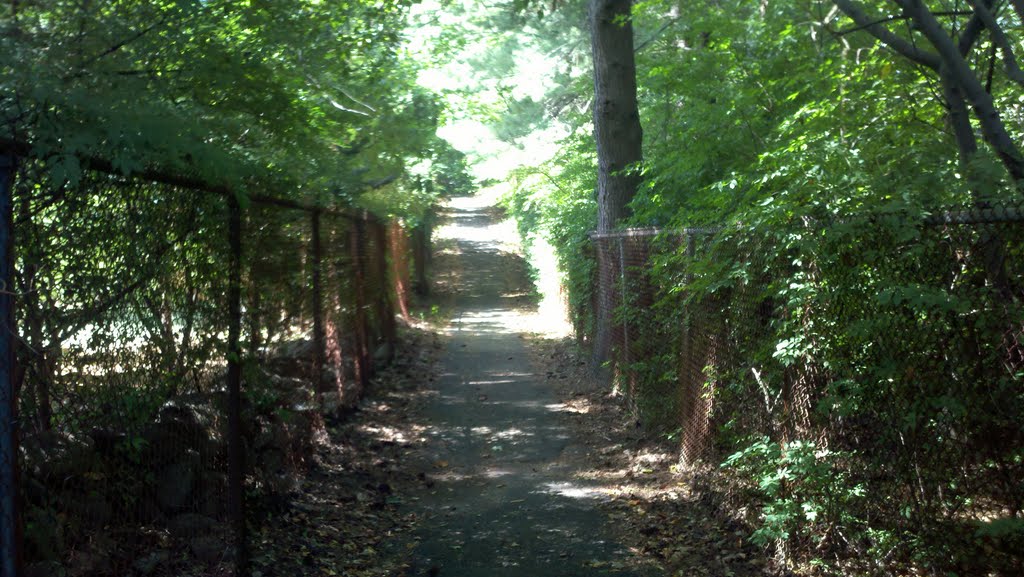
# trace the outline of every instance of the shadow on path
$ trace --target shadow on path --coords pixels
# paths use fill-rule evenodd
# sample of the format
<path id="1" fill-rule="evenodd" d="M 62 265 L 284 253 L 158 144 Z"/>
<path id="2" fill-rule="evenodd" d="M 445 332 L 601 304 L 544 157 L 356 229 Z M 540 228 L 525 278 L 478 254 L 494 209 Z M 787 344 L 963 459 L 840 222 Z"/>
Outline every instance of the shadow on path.
<path id="1" fill-rule="evenodd" d="M 606 517 L 596 506 L 605 494 L 579 476 L 584 448 L 573 436 L 562 406 L 544 377 L 533 372 L 522 333 L 528 329 L 530 284 L 524 261 L 504 244 L 515 231 L 498 227 L 487 208 L 470 199 L 455 199 L 448 213 L 449 225 L 439 232 L 449 237 L 450 249 L 444 259 L 457 270 L 441 278 L 454 307 L 442 372 L 419 416 L 428 440 L 418 456 L 426 487 L 405 507 L 418 518 L 416 541 L 410 544 L 412 575 L 438 575 L 446 577 L 565 577 L 611 575 L 643 577 L 662 575 L 657 569 L 639 564 L 636 557 L 611 540 Z"/>

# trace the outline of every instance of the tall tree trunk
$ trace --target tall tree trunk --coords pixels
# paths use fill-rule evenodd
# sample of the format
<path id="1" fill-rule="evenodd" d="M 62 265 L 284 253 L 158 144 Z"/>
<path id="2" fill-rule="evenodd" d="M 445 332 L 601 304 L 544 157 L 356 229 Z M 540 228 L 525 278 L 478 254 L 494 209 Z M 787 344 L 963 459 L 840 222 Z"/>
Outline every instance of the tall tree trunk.
<path id="1" fill-rule="evenodd" d="M 946 69 L 941 69 L 940 74 L 941 83 L 948 110 L 947 117 L 957 145 L 960 171 L 969 184 L 977 207 L 986 207 L 988 200 L 976 184 L 977 178 L 971 165 L 972 160 L 978 151 L 977 139 L 970 121 L 970 113 L 959 85 Z M 992 230 L 986 228 L 982 230 L 979 244 L 987 277 L 1002 297 L 1008 300 L 1014 297 L 1011 283 L 1007 275 L 1005 264 L 1005 242 Z"/>
<path id="2" fill-rule="evenodd" d="M 599 164 L 597 197 L 598 203 L 597 233 L 607 233 L 629 215 L 628 204 L 635 195 L 640 179 L 638 174 L 626 170 L 642 160 L 642 132 L 638 113 L 633 34 L 631 22 L 631 0 L 591 0 L 589 17 L 590 21 L 595 91 L 593 109 L 594 133 Z M 599 275 L 598 300 L 591 364 L 597 369 L 610 359 L 614 295 L 614 285 L 599 280 L 606 275 Z"/>
<path id="3" fill-rule="evenodd" d="M 628 204 L 635 194 L 640 180 L 636 173 L 624 174 L 624 170 L 642 161 L 642 136 L 637 101 L 636 72 L 631 14 L 631 0 L 592 0 L 590 8 L 591 37 L 594 68 L 595 95 L 593 108 L 594 130 L 599 165 L 598 180 L 598 233 L 608 232 L 629 215 Z"/>

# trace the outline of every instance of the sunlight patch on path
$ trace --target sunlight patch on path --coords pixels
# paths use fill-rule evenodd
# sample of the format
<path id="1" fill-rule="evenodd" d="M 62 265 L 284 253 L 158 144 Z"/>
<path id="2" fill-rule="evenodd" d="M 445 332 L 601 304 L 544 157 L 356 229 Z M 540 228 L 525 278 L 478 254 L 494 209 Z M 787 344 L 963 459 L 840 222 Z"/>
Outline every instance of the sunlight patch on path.
<path id="1" fill-rule="evenodd" d="M 598 487 L 588 487 L 573 483 L 567 482 L 552 482 L 544 484 L 544 492 L 553 494 L 573 499 L 589 499 L 606 500 L 609 498 L 608 493 L 605 489 Z"/>
<path id="2" fill-rule="evenodd" d="M 604 483 L 583 478 L 580 460 L 585 450 L 567 422 L 570 405 L 557 399 L 550 373 L 545 375 L 534 366 L 532 341 L 535 334 L 563 335 L 567 328 L 562 311 L 552 312 L 552 301 L 538 303 L 530 287 L 516 227 L 510 220 L 499 221 L 492 197 L 453 198 L 445 209 L 446 225 L 437 231 L 438 240 L 449 250 L 437 268 L 449 274 L 443 289 L 452 301 L 445 358 L 421 410 L 427 439 L 415 459 L 425 489 L 410 506 L 419 520 L 416 541 L 410 548 L 411 575 L 441 574 L 453 577 L 595 577 L 599 576 L 648 577 L 661 574 L 655 566 L 643 565 L 614 539 L 609 519 L 596 505 L 608 499 Z"/>
<path id="3" fill-rule="evenodd" d="M 450 198 L 446 205 L 454 218 L 449 222 L 437 228 L 433 233 L 437 239 L 468 241 L 481 244 L 481 248 L 516 253 L 522 252 L 514 221 L 509 219 L 483 224 L 475 220 L 468 222 L 459 216 L 470 214 L 475 215 L 486 211 L 494 205 L 494 199 L 483 195 Z"/>
<path id="4" fill-rule="evenodd" d="M 528 258 L 536 274 L 535 287 L 540 296 L 540 300 L 535 310 L 502 310 L 467 313 L 460 320 L 467 325 L 480 325 L 486 331 L 507 331 L 536 334 L 545 338 L 561 338 L 571 335 L 572 329 L 568 319 L 565 296 L 557 266 L 557 259 L 553 247 L 543 238 L 538 237 L 533 240 L 533 246 Z M 482 191 L 474 196 L 451 198 L 447 204 L 451 218 L 449 222 L 439 227 L 434 232 L 435 237 L 440 240 L 471 242 L 482 249 L 523 255 L 525 253 L 514 219 L 506 219 L 485 224 L 467 217 L 493 210 L 498 201 L 496 192 Z M 521 295 L 507 294 L 502 297 L 515 297 Z"/>

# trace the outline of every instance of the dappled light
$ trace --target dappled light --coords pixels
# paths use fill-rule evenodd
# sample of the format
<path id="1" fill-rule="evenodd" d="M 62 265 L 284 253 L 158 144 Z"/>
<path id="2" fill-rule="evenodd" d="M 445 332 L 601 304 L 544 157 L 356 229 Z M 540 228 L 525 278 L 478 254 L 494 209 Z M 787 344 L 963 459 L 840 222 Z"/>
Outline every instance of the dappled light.
<path id="1" fill-rule="evenodd" d="M 438 232 L 450 242 L 447 265 L 456 271 L 438 287 L 451 300 L 452 314 L 443 333 L 448 340 L 446 357 L 422 409 L 425 443 L 416 447 L 417 457 L 431 491 L 421 494 L 411 509 L 422 516 L 411 561 L 414 566 L 444 565 L 446 574 L 469 577 L 481 575 L 657 575 L 620 547 L 607 542 L 613 538 L 596 507 L 612 491 L 599 480 L 585 478 L 577 437 L 561 416 L 575 410 L 555 397 L 547 374 L 537 371 L 526 337 L 537 328 L 537 296 L 523 289 L 530 285 L 526 267 L 517 251 L 514 232 L 501 222 L 489 204 L 475 198 L 453 199 L 447 213 L 449 221 Z"/>
<path id="2" fill-rule="evenodd" d="M 796 2 L 721 0 L 117 0 L 13 0 L 0 4 L 0 489 L 0 577 L 734 577 L 922 575 L 1012 577 L 1024 575 L 1024 72 L 1024 0 L 819 0 Z"/>
<path id="3" fill-rule="evenodd" d="M 543 491 L 552 494 L 573 499 L 607 499 L 608 495 L 606 490 L 596 487 L 590 487 L 582 486 L 578 483 L 562 482 L 545 483 Z"/>
<path id="4" fill-rule="evenodd" d="M 497 254 L 514 254 L 519 246 L 519 237 L 514 221 L 494 218 L 487 212 L 495 210 L 492 198 L 488 198 L 484 195 L 472 195 L 452 198 L 448 203 L 447 210 L 448 221 L 435 230 L 436 239 L 458 239 L 460 250 L 464 251 L 468 248 L 493 251 Z M 492 265 L 499 265 L 501 261 L 495 261 Z"/>
<path id="5" fill-rule="evenodd" d="M 555 403 L 547 405 L 545 408 L 551 411 L 558 412 L 563 412 L 581 414 L 586 414 L 591 410 L 588 402 L 577 400 L 573 400 L 565 403 Z"/>
<path id="6" fill-rule="evenodd" d="M 423 442 L 426 428 L 413 426 L 400 428 L 388 426 L 365 426 L 357 429 L 366 434 L 371 438 L 381 441 L 400 443 L 408 443 Z"/>

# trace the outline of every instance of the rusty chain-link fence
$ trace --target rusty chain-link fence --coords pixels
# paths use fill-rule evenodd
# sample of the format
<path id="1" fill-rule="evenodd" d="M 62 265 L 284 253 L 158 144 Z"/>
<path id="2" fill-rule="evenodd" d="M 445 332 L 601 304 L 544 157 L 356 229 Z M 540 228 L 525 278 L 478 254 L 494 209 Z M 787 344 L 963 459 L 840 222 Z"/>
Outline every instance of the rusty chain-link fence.
<path id="1" fill-rule="evenodd" d="M 598 265 L 596 281 L 611 288 L 612 352 L 610 363 L 618 386 L 643 422 L 679 439 L 683 461 L 725 466 L 741 480 L 730 492 L 760 514 L 754 523 L 763 541 L 786 541 L 827 557 L 831 550 L 845 549 L 872 559 L 914 559 L 942 571 L 1019 574 L 1024 533 L 1016 522 L 1024 513 L 1024 260 L 1024 221 L 1017 206 L 919 215 L 883 214 L 828 223 L 807 220 L 774 228 L 632 230 L 592 236 Z"/>
<path id="2" fill-rule="evenodd" d="M 4 289 L 5 298 L 15 296 L 17 364 L 3 363 L 15 386 L 0 398 L 0 427 L 19 449 L 14 459 L 5 440 L 0 467 L 5 489 L 0 505 L 4 547 L 0 548 L 0 575 L 245 575 L 255 500 L 285 496 L 297 489 L 327 415 L 339 415 L 357 403 L 374 371 L 391 360 L 397 336 L 396 315 L 407 312 L 410 247 L 406 230 L 361 211 L 321 210 L 264 201 L 240 208 L 231 198 L 182 189 L 152 187 L 119 189 L 102 207 L 67 196 L 61 203 L 32 205 L 31 190 L 14 191 L 17 243 L 13 291 Z M 79 271 L 66 268 L 61 260 L 82 259 Z"/>

